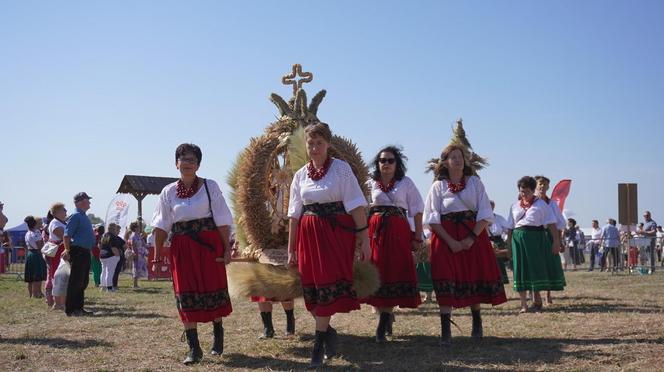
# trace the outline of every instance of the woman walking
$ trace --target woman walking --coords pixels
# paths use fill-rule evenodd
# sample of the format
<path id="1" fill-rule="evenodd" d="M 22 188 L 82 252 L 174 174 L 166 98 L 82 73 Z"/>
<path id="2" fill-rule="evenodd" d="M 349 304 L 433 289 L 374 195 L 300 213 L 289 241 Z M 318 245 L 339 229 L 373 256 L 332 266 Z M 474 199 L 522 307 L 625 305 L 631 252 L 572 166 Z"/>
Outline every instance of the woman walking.
<path id="1" fill-rule="evenodd" d="M 219 355 L 223 354 L 224 336 L 222 318 L 229 315 L 232 311 L 228 290 L 225 264 L 230 262 L 230 246 L 229 242 L 230 226 L 233 222 L 232 217 L 218 184 L 210 179 L 200 179 L 197 174 L 202 160 L 201 148 L 193 144 L 182 144 L 175 150 L 175 164 L 180 173 L 180 180 L 168 185 L 161 192 L 152 223 L 154 227 L 157 263 L 167 256 L 170 260 L 174 289 L 179 316 L 184 328 L 184 332 L 189 348 L 184 364 L 198 363 L 203 356 L 198 337 L 197 326 L 199 322 L 213 322 L 213 343 L 210 354 Z M 170 247 L 164 245 L 169 231 L 172 235 Z"/>
<path id="2" fill-rule="evenodd" d="M 478 339 L 483 337 L 483 329 L 480 310 L 480 303 L 496 305 L 506 302 L 506 297 L 494 252 L 490 243 L 486 228 L 493 218 L 493 214 L 485 188 L 479 177 L 475 176 L 463 147 L 452 144 L 444 149 L 434 169 L 436 179 L 429 191 L 425 204 L 424 223 L 429 225 L 434 234 L 431 240 L 431 256 L 432 276 L 441 318 L 441 345 L 447 347 L 451 346 L 451 316 L 452 308 L 471 307 L 472 321 L 472 337 Z"/>
<path id="3" fill-rule="evenodd" d="M 371 260 L 378 268 L 381 280 L 381 286 L 376 293 L 367 299 L 367 303 L 379 309 L 380 314 L 375 336 L 377 342 L 386 342 L 386 334 L 392 335 L 393 309 L 396 305 L 402 308 L 417 308 L 421 303 L 414 261 L 412 252 L 418 250 L 423 242 L 422 217 L 424 203 L 413 181 L 405 175 L 406 171 L 405 157 L 400 149 L 394 146 L 387 146 L 379 151 L 374 158 L 372 178 L 367 183 L 371 191 L 371 207 L 369 211 L 369 233 L 372 252 Z M 415 233 L 411 232 L 408 216 L 414 219 Z"/>
<path id="4" fill-rule="evenodd" d="M 337 340 L 336 330 L 330 326 L 331 317 L 337 313 L 349 312 L 360 308 L 353 284 L 353 264 L 356 240 L 359 239 L 363 260 L 370 260 L 370 249 L 367 231 L 366 200 L 349 164 L 328 155 L 332 134 L 326 123 L 316 123 L 304 128 L 309 163 L 295 173 L 291 186 L 288 215 L 290 219 L 288 248 L 289 264 L 293 265 L 297 263 L 300 274 L 306 308 L 315 318 L 315 340 L 311 356 L 310 368 L 322 366 L 324 356 L 330 358 L 336 354 Z"/>

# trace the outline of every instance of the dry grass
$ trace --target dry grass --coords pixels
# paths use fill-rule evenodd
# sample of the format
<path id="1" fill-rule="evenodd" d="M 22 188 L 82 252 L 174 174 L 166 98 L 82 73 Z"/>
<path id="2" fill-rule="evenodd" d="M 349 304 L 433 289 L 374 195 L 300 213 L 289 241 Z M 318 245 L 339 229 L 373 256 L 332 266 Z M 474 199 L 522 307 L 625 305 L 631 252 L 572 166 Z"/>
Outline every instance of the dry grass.
<path id="1" fill-rule="evenodd" d="M 340 357 L 325 366 L 328 370 L 387 370 L 392 371 L 459 370 L 661 370 L 664 365 L 664 272 L 651 276 L 635 276 L 580 272 L 568 273 L 568 290 L 558 294 L 553 307 L 541 313 L 517 315 L 518 301 L 513 299 L 502 306 L 484 311 L 485 338 L 479 345 L 469 339 L 470 318 L 468 309 L 457 311 L 454 318 L 463 331 L 453 329 L 454 345 L 450 351 L 438 348 L 439 320 L 434 304 L 426 304 L 416 310 L 401 310 L 396 313 L 395 340 L 379 346 L 372 341 L 376 318 L 367 306 L 356 312 L 336 316 L 332 321 L 340 333 Z M 100 314 L 90 318 L 68 318 L 61 313 L 47 311 L 43 301 L 27 299 L 24 283 L 3 275 L 0 279 L 0 370 L 95 370 L 303 370 L 308 363 L 313 321 L 299 301 L 296 305 L 297 335 L 291 338 L 280 336 L 268 341 L 257 340 L 261 327 L 256 305 L 244 300 L 234 300 L 234 313 L 225 320 L 226 336 L 225 355 L 219 358 L 206 355 L 203 364 L 187 369 L 180 364 L 186 345 L 180 342 L 181 329 L 174 304 L 170 282 L 141 282 L 142 289 L 130 289 L 129 277 L 122 278 L 121 291 L 115 294 L 101 293 L 93 288 L 88 290 L 88 308 Z M 207 349 L 211 342 L 211 325 L 200 326 L 201 345 Z M 274 317 L 278 334 L 283 334 L 285 318 L 280 308 L 275 308 Z"/>

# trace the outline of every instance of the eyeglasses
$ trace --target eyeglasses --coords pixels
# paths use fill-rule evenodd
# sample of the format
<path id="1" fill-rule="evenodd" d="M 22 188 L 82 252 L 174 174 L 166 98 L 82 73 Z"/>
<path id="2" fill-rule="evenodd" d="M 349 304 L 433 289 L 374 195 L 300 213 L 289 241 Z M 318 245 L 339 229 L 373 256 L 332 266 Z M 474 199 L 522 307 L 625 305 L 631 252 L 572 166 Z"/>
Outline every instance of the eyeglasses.
<path id="1" fill-rule="evenodd" d="M 395 158 L 379 158 L 379 162 L 382 164 L 386 164 L 386 163 L 390 164 L 394 164 L 396 160 Z"/>
<path id="2" fill-rule="evenodd" d="M 177 159 L 182 163 L 196 164 L 198 161 L 198 159 L 193 157 L 182 157 Z"/>

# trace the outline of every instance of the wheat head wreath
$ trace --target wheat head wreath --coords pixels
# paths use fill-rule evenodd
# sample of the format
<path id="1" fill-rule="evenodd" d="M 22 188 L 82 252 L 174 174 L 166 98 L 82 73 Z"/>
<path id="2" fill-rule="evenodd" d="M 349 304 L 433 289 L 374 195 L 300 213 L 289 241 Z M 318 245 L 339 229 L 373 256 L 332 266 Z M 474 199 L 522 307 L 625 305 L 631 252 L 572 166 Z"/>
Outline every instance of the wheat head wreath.
<path id="1" fill-rule="evenodd" d="M 294 95 L 287 103 L 280 95 L 272 93 L 269 100 L 276 105 L 279 112 L 278 120 L 268 125 L 263 135 L 251 139 L 247 147 L 239 154 L 229 175 L 228 182 L 232 189 L 230 199 L 234 211 L 236 227 L 236 240 L 238 240 L 243 258 L 257 260 L 264 250 L 286 250 L 288 241 L 288 219 L 287 214 L 290 186 L 294 173 L 307 163 L 304 127 L 321 122 L 317 116 L 319 106 L 327 92 L 321 89 L 308 104 L 306 93 L 300 86 L 307 79 L 293 80 L 297 75 L 307 77 L 309 82 L 314 76 L 309 73 L 302 73 L 300 65 L 294 65 L 292 73 L 283 77 L 282 82 L 293 85 Z M 366 196 L 369 191 L 365 184 L 368 177 L 368 170 L 356 145 L 346 138 L 334 135 L 331 141 L 330 155 L 348 162 Z"/>

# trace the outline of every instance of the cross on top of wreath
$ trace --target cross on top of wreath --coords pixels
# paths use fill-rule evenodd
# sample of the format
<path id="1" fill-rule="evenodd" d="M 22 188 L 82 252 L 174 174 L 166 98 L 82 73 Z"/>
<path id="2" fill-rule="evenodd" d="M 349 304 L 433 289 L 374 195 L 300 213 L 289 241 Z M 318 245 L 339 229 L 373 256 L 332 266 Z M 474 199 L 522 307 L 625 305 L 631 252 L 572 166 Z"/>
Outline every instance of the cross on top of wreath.
<path id="1" fill-rule="evenodd" d="M 296 96 L 297 92 L 302 86 L 305 83 L 310 83 L 313 79 L 313 74 L 310 72 L 303 72 L 301 64 L 295 64 L 292 66 L 292 70 L 290 74 L 287 74 L 282 77 L 282 83 L 285 85 L 292 85 L 293 92 L 293 96 Z M 296 78 L 299 77 L 299 79 Z"/>

